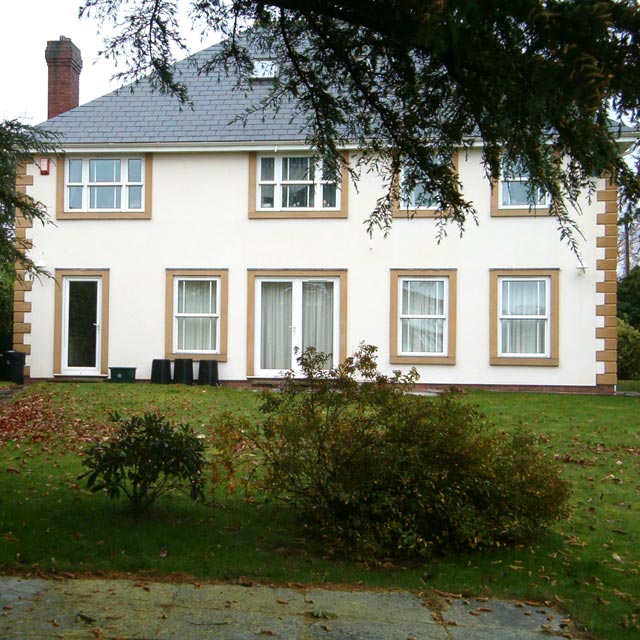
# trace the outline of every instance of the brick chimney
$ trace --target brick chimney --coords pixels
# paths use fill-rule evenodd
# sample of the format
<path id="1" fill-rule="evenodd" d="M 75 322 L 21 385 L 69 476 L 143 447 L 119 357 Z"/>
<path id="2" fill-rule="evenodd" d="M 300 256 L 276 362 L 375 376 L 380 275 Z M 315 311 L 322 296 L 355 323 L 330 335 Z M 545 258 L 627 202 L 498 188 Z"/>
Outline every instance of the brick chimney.
<path id="1" fill-rule="evenodd" d="M 61 35 L 59 40 L 48 41 L 45 53 L 45 57 L 48 67 L 48 120 L 79 105 L 79 78 L 82 67 L 81 51 L 73 44 L 70 38 Z"/>

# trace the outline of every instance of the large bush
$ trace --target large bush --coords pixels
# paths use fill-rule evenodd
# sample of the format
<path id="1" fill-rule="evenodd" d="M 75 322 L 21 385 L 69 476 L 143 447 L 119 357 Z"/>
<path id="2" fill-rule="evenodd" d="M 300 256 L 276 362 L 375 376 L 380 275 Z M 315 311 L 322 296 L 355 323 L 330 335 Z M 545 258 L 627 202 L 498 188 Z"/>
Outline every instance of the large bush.
<path id="1" fill-rule="evenodd" d="M 618 317 L 636 329 L 640 329 L 640 266 L 636 266 L 624 277 L 618 279 L 617 296 L 617 307 Z"/>
<path id="2" fill-rule="evenodd" d="M 245 421 L 238 440 L 238 418 L 228 418 L 221 431 L 227 449 L 254 466 L 263 461 L 268 490 L 291 501 L 310 527 L 337 543 L 345 544 L 362 555 L 425 555 L 439 549 L 466 550 L 513 544 L 533 538 L 546 524 L 562 516 L 569 486 L 559 478 L 555 466 L 543 457 L 528 434 L 489 434 L 485 418 L 454 391 L 432 399 L 408 393 L 417 378 L 415 371 L 389 378 L 377 372 L 374 347 L 365 346 L 339 367 L 325 371 L 326 358 L 309 349 L 299 359 L 305 377 L 301 380 L 289 373 L 278 391 L 263 392 L 261 399 L 262 418 L 257 426 Z"/>
<path id="3" fill-rule="evenodd" d="M 617 326 L 617 347 L 618 369 L 618 378 L 622 380 L 640 380 L 640 332 L 622 320 L 618 319 Z"/>
<path id="4" fill-rule="evenodd" d="M 115 424 L 114 434 L 107 439 L 95 443 L 87 449 L 83 464 L 89 470 L 78 478 L 87 478 L 87 485 L 93 492 L 104 491 L 111 498 L 118 498 L 123 494 L 128 500 L 135 513 L 145 510 L 160 496 L 174 489 L 187 486 L 192 500 L 204 501 L 204 444 L 197 434 L 186 424 L 174 425 L 161 416 L 152 414 L 122 418 L 116 413 L 110 417 Z"/>

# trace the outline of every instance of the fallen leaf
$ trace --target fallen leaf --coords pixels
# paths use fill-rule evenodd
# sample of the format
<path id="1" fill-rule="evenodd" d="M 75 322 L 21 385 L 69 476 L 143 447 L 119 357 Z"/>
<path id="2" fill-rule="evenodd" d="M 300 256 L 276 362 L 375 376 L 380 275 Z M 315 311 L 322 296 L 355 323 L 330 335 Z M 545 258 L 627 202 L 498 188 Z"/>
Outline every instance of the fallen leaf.
<path id="1" fill-rule="evenodd" d="M 75 621 L 77 622 L 79 621 L 83 622 L 87 624 L 94 624 L 96 621 L 96 619 L 86 615 L 82 613 L 78 613 L 75 617 Z"/>

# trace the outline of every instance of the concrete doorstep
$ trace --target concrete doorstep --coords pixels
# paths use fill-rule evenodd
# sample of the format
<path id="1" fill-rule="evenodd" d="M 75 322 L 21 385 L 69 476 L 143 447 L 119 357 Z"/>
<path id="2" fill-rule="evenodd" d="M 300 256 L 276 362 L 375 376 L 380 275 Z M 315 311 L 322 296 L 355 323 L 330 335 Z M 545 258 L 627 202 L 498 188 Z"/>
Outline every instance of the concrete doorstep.
<path id="1" fill-rule="evenodd" d="M 234 585 L 190 582 L 176 583 L 136 580 L 88 579 L 50 580 L 0 576 L 0 639 L 5 640 L 77 639 L 106 640 L 188 640 L 204 638 L 218 640 L 245 640 L 269 637 L 293 640 L 534 640 L 546 637 L 577 638 L 570 621 L 549 606 L 526 602 L 513 602 L 440 593 L 418 594 L 396 591 L 353 591 L 297 586 L 287 588 L 263 585 L 245 579 Z"/>

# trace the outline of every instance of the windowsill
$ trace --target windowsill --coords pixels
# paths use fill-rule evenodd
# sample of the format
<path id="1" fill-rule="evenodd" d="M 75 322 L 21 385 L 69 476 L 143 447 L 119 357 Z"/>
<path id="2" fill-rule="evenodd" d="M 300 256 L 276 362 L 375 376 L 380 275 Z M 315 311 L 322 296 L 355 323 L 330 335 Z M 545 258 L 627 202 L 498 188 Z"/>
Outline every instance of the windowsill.
<path id="1" fill-rule="evenodd" d="M 173 352 L 166 354 L 166 359 L 172 360 L 185 358 L 194 360 L 195 361 L 210 360 L 222 362 L 227 362 L 227 353 L 217 353 L 213 354 L 207 353 L 185 352 Z"/>
<path id="2" fill-rule="evenodd" d="M 249 211 L 248 219 L 337 219 L 341 218 L 343 219 L 348 217 L 346 211 L 334 210 L 260 210 L 258 211 Z"/>
<path id="3" fill-rule="evenodd" d="M 406 364 L 429 365 L 456 365 L 456 360 L 455 356 L 423 356 L 413 355 L 409 356 L 393 355 L 390 358 L 390 364 Z"/>
<path id="4" fill-rule="evenodd" d="M 534 207 L 532 208 L 492 208 L 490 213 L 491 217 L 547 217 L 551 216 L 550 207 L 542 207 L 538 208 Z"/>
<path id="5" fill-rule="evenodd" d="M 550 367 L 555 367 L 559 366 L 559 358 L 513 357 L 490 357 L 490 365 L 495 366 L 527 366 Z"/>
<path id="6" fill-rule="evenodd" d="M 151 213 L 144 211 L 137 211 L 127 212 L 123 211 L 101 212 L 95 212 L 66 211 L 57 213 L 56 219 L 61 220 L 130 220 L 151 219 Z"/>

